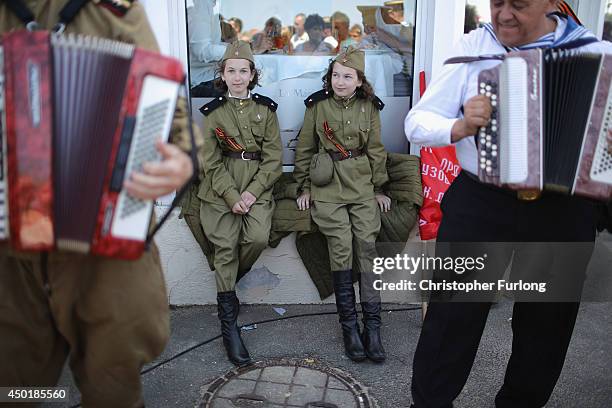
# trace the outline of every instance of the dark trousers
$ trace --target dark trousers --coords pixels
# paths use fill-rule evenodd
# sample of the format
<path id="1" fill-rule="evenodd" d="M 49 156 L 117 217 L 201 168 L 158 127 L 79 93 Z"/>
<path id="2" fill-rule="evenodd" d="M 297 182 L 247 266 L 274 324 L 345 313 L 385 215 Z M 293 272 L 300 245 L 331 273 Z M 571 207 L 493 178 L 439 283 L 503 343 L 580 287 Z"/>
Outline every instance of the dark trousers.
<path id="1" fill-rule="evenodd" d="M 438 242 L 593 242 L 595 237 L 593 204 L 585 200 L 549 194 L 534 202 L 523 202 L 516 199 L 516 193 L 484 185 L 462 172 L 447 192 L 442 202 L 443 218 L 438 234 Z M 463 388 L 471 370 L 491 304 L 487 302 L 434 302 L 429 305 L 413 361 L 412 396 L 416 408 L 450 407 Z M 513 311 L 512 327 L 513 333 L 512 353 L 507 366 L 504 383 L 495 400 L 496 407 L 541 407 L 547 402 L 561 372 L 579 307 L 578 302 L 556 303 L 526 303 L 516 302 Z M 583 281 L 588 259 L 574 270 L 579 282 Z"/>

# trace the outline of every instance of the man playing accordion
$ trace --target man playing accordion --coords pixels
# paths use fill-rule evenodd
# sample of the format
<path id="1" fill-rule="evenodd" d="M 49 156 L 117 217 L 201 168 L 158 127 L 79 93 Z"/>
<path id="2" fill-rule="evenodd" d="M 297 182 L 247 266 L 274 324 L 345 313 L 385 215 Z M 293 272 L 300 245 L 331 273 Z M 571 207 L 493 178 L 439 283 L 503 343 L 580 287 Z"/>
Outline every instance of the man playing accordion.
<path id="1" fill-rule="evenodd" d="M 592 203 L 585 199 L 546 192 L 536 201 L 521 201 L 513 191 L 481 183 L 477 177 L 479 165 L 475 137 L 480 128 L 488 125 L 492 111 L 492 101 L 485 95 L 478 95 L 478 76 L 481 71 L 495 66 L 499 61 L 488 60 L 446 66 L 405 120 L 405 132 L 411 143 L 427 146 L 441 146 L 454 144 L 463 170 L 446 193 L 442 202 L 443 217 L 438 234 L 438 243 L 475 243 L 532 243 L 551 242 L 592 243 L 595 238 L 595 217 Z M 503 385 L 494 400 L 497 407 L 539 407 L 546 405 L 561 372 L 579 307 L 579 301 L 534 303 L 517 301 L 514 305 L 512 322 L 513 346 Z M 469 375 L 485 325 L 491 303 L 482 301 L 430 303 L 413 362 L 412 394 L 415 407 L 450 407 L 461 391 Z M 492 23 L 467 34 L 456 48 L 460 56 L 479 56 L 538 48 L 562 47 L 581 39 L 580 51 L 599 53 L 612 53 L 612 44 L 598 41 L 594 35 L 566 15 L 554 13 L 562 2 L 555 0 L 490 0 Z M 588 258 L 572 271 L 581 287 Z M 521 269 L 515 259 L 512 270 Z M 608 139 L 612 145 L 612 134 Z"/>

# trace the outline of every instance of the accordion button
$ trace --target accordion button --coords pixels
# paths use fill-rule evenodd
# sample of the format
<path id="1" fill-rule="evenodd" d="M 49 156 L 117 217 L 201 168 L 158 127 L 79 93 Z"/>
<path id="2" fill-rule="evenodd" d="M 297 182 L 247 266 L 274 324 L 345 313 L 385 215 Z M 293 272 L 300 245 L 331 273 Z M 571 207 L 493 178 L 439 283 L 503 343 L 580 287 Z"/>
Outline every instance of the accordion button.
<path id="1" fill-rule="evenodd" d="M 487 164 L 486 163 L 486 158 L 482 157 L 481 159 L 481 163 Z"/>
<path id="2" fill-rule="evenodd" d="M 497 105 L 497 101 L 493 100 L 492 102 L 491 100 L 491 105 L 494 107 L 498 106 Z"/>
<path id="3" fill-rule="evenodd" d="M 480 83 L 480 88 L 485 88 L 486 86 L 487 85 L 483 82 Z"/>
<path id="4" fill-rule="evenodd" d="M 486 142 L 486 147 L 490 149 L 492 145 L 492 143 L 490 142 Z"/>
<path id="5" fill-rule="evenodd" d="M 497 145 L 493 144 L 491 147 L 492 151 L 492 155 L 495 156 L 497 155 Z"/>
<path id="6" fill-rule="evenodd" d="M 223 99 L 223 97 L 219 97 L 219 101 L 222 101 Z"/>
<path id="7" fill-rule="evenodd" d="M 486 138 L 486 142 L 491 142 L 492 138 L 490 135 L 487 135 Z"/>
<path id="8" fill-rule="evenodd" d="M 492 132 L 495 132 L 493 133 L 497 132 L 497 126 L 493 125 L 491 128 Z"/>
<path id="9" fill-rule="evenodd" d="M 480 144 L 483 145 L 486 143 L 486 138 L 481 138 L 480 140 Z"/>
<path id="10" fill-rule="evenodd" d="M 487 85 L 485 89 L 486 89 L 487 93 L 488 92 L 492 90 L 492 87 L 489 85 Z"/>
<path id="11" fill-rule="evenodd" d="M 486 169 L 486 165 L 485 164 L 481 164 L 480 168 L 484 170 Z"/>
<path id="12" fill-rule="evenodd" d="M 482 95 L 486 94 L 486 92 L 483 88 L 482 90 L 481 88 L 480 93 Z"/>
<path id="13" fill-rule="evenodd" d="M 497 100 L 497 95 L 496 94 L 492 94 L 491 98 L 494 100 Z"/>
<path id="14" fill-rule="evenodd" d="M 491 167 L 487 167 L 486 170 L 489 174 L 490 173 L 492 172 L 492 168 Z"/>
<path id="15" fill-rule="evenodd" d="M 490 98 L 492 96 L 491 92 L 486 92 L 486 94 L 485 95 Z"/>
<path id="16" fill-rule="evenodd" d="M 481 151 L 481 156 L 484 156 L 482 157 L 486 156 L 486 151 L 482 150 L 484 151 Z"/>
<path id="17" fill-rule="evenodd" d="M 487 160 L 486 163 L 487 166 L 491 166 L 492 165 L 492 161 L 491 160 Z"/>

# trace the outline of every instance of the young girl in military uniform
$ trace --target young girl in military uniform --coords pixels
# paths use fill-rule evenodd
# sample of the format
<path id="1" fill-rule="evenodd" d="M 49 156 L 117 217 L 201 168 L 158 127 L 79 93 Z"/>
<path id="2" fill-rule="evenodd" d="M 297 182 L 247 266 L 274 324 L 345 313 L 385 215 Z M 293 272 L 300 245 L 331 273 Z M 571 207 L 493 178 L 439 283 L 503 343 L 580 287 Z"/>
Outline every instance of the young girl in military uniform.
<path id="1" fill-rule="evenodd" d="M 251 92 L 259 80 L 249 43 L 238 41 L 228 46 L 218 71 L 217 86 L 225 92 L 224 96 L 218 97 L 200 109 L 204 116 L 204 143 L 203 166 L 204 176 L 197 196 L 201 199 L 200 217 L 204 233 L 214 246 L 214 268 L 216 272 L 218 311 L 224 343 L 229 359 L 236 365 L 250 364 L 250 356 L 242 341 L 237 323 L 239 304 L 235 291 L 236 278 L 247 273 L 267 245 L 274 206 L 272 187 L 282 173 L 281 156 L 282 149 L 278 121 L 275 113 L 277 106 L 271 99 Z"/>
<path id="2" fill-rule="evenodd" d="M 352 279 L 353 249 L 371 261 L 372 250 L 381 225 L 379 207 L 383 212 L 390 209 L 391 200 L 380 192 L 382 186 L 387 180 L 385 151 L 381 141 L 379 111 L 385 106 L 374 94 L 364 75 L 365 57 L 363 51 L 350 47 L 331 63 L 324 78 L 324 89 L 308 97 L 305 102 L 307 107 L 296 151 L 294 175 L 302 190 L 297 202 L 300 211 L 311 207 L 311 216 L 327 239 L 337 306 L 347 356 L 355 361 L 362 361 L 367 357 L 376 362 L 384 362 L 385 354 L 380 338 L 380 297 L 378 293 L 368 289 L 368 275 L 372 273 L 371 266 L 362 269 L 361 301 L 363 314 L 364 332 L 361 338 L 357 317 Z"/>

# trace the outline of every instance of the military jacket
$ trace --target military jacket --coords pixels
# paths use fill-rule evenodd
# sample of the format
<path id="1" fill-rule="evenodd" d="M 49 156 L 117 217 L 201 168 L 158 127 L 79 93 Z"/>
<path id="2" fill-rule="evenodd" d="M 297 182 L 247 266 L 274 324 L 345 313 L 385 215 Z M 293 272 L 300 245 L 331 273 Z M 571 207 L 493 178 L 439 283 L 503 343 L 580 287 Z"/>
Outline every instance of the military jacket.
<path id="1" fill-rule="evenodd" d="M 203 180 L 197 197 L 207 202 L 225 205 L 231 208 L 241 199 L 241 193 L 248 191 L 259 200 L 271 201 L 272 197 L 272 187 L 282 173 L 282 148 L 278 120 L 275 112 L 276 104 L 270 99 L 254 93 L 250 98 L 241 99 L 225 96 L 217 98 L 200 109 L 204 114 Z M 224 156 L 223 151 L 233 151 L 227 142 L 218 137 L 215 131 L 219 127 L 227 136 L 231 137 L 247 152 L 261 152 L 261 160 L 245 160 Z"/>
<path id="2" fill-rule="evenodd" d="M 301 191 L 309 191 L 313 200 L 334 203 L 343 203 L 362 202 L 374 198 L 374 191 L 379 191 L 388 178 L 386 171 L 386 153 L 381 140 L 380 110 L 383 105 L 378 99 L 376 104 L 371 101 L 354 96 L 348 100 L 335 96 L 324 95 L 324 90 L 310 96 L 305 102 L 307 106 L 302 129 L 299 136 L 295 159 L 294 177 L 301 187 Z M 326 120 L 333 131 L 336 141 L 346 149 L 362 149 L 366 152 L 358 157 L 334 162 L 334 174 L 331 183 L 321 187 L 310 184 L 309 169 L 312 156 L 322 148 L 331 152 L 339 151 L 326 137 L 322 126 Z"/>

